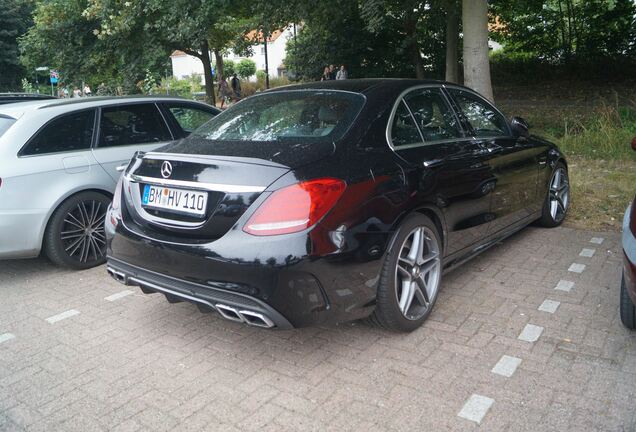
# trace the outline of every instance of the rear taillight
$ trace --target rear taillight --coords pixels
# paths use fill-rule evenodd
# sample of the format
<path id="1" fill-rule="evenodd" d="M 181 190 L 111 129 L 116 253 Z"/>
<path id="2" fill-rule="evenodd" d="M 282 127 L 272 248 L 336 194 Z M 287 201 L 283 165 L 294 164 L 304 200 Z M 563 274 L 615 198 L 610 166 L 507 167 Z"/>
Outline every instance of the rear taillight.
<path id="1" fill-rule="evenodd" d="M 631 207 L 630 222 L 630 229 L 633 235 L 636 236 L 636 195 L 635 197 Z"/>
<path id="2" fill-rule="evenodd" d="M 323 218 L 328 211 L 332 209 L 346 188 L 345 182 L 341 180 L 332 178 L 321 178 L 292 185 L 278 190 L 273 193 L 265 200 L 251 217 L 243 229 L 247 233 L 259 236 L 266 236 L 292 233 L 301 231 L 313 226 Z"/>

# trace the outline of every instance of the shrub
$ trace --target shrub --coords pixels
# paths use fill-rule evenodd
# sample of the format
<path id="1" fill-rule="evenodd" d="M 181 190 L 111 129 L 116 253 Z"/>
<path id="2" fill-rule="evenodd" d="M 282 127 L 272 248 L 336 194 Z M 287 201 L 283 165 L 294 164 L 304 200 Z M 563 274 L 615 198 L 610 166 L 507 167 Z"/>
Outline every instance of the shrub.
<path id="1" fill-rule="evenodd" d="M 236 72 L 236 66 L 234 60 L 224 59 L 223 62 L 223 68 L 224 78 L 227 78 L 226 79 L 231 76 Z"/>
<path id="2" fill-rule="evenodd" d="M 236 66 L 236 72 L 240 78 L 246 79 L 252 76 L 256 73 L 256 66 L 255 62 L 249 59 L 242 59 Z"/>

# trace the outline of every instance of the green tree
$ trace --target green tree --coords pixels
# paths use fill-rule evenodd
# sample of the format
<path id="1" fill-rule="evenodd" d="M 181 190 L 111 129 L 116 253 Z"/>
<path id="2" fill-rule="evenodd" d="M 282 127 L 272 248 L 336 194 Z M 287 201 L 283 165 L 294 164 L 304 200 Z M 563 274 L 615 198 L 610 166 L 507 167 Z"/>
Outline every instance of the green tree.
<path id="1" fill-rule="evenodd" d="M 236 65 L 234 61 L 229 59 L 224 59 L 223 62 L 223 66 L 224 70 L 223 77 L 227 79 L 228 78 L 233 75 L 236 71 Z"/>
<path id="2" fill-rule="evenodd" d="M 497 0 L 492 3 L 492 16 L 498 19 L 497 31 L 493 32 L 492 37 L 505 45 L 506 50 L 517 54 L 526 53 L 539 60 L 554 64 L 566 64 L 589 61 L 595 58 L 610 59 L 634 54 L 636 47 L 636 4 L 631 0 L 551 0 L 540 2 L 529 0 Z"/>
<path id="3" fill-rule="evenodd" d="M 5 90 L 16 89 L 20 87 L 21 80 L 25 75 L 26 72 L 19 60 L 19 53 L 18 38 L 25 33 L 28 28 L 32 23 L 31 15 L 33 6 L 30 0 L 0 0 L 0 88 Z"/>
<path id="4" fill-rule="evenodd" d="M 107 0 L 89 0 L 91 5 L 88 9 L 88 14 L 99 18 L 101 25 L 98 35 L 103 40 L 118 40 L 134 41 L 137 35 L 144 33 L 154 44 L 166 48 L 180 50 L 201 60 L 203 67 L 206 93 L 210 101 L 214 102 L 211 52 L 213 53 L 216 72 L 218 76 L 225 77 L 223 52 L 230 48 L 239 53 L 249 49 L 250 42 L 246 41 L 244 35 L 253 25 L 249 18 L 250 4 L 247 0 L 139 0 L 135 1 Z"/>
<path id="5" fill-rule="evenodd" d="M 144 79 L 147 69 L 157 76 L 163 76 L 169 67 L 169 57 L 170 51 L 152 42 L 145 33 L 141 32 L 132 40 L 117 37 L 107 38 L 98 37 L 103 25 L 98 17 L 88 12 L 89 0 L 58 0 L 37 2 L 34 14 L 34 24 L 20 40 L 20 46 L 22 54 L 21 61 L 30 71 L 35 67 L 45 65 L 59 69 L 61 73 L 61 81 L 66 84 L 74 83 L 79 86 L 83 81 L 95 86 L 105 83 L 103 87 L 118 88 L 127 93 L 140 91 L 137 84 Z"/>
<path id="6" fill-rule="evenodd" d="M 256 74 L 256 66 L 255 62 L 249 59 L 242 59 L 236 66 L 236 72 L 238 76 L 244 79 L 247 79 L 252 76 Z"/>

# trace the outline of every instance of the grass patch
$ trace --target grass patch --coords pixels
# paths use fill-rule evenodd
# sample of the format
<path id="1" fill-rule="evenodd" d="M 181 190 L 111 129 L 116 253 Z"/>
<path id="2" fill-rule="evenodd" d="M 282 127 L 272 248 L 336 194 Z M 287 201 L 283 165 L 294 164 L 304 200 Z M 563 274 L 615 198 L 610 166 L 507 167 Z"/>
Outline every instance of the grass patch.
<path id="1" fill-rule="evenodd" d="M 565 225 L 574 227 L 599 231 L 616 231 L 621 229 L 624 212 L 633 199 L 636 192 L 636 161 L 607 160 L 595 159 L 578 156 L 570 156 L 568 160 L 571 186 L 571 208 Z"/>

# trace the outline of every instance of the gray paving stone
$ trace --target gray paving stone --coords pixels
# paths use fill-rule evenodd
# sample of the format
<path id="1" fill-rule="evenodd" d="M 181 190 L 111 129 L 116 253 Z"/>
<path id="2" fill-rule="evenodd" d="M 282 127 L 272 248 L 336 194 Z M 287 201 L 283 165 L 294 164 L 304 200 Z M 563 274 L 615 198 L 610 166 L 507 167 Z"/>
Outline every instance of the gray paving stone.
<path id="1" fill-rule="evenodd" d="M 531 324 L 527 324 L 519 335 L 518 338 L 519 340 L 527 342 L 536 342 L 544 331 L 543 327 Z"/>
<path id="2" fill-rule="evenodd" d="M 538 310 L 544 312 L 550 313 L 552 314 L 556 312 L 560 304 L 560 302 L 547 299 L 539 306 Z"/>
<path id="3" fill-rule="evenodd" d="M 520 364 L 522 363 L 522 359 L 515 357 L 505 355 L 501 357 L 501 358 L 493 368 L 491 372 L 499 375 L 507 377 L 511 377 L 515 372 Z"/>
<path id="4" fill-rule="evenodd" d="M 481 423 L 484 417 L 495 401 L 488 397 L 476 394 L 472 394 L 466 402 L 458 414 L 459 417 L 478 423 Z"/>
<path id="5" fill-rule="evenodd" d="M 574 263 L 569 266 L 568 271 L 575 273 L 581 273 L 585 270 L 586 266 L 585 264 Z"/>
<path id="6" fill-rule="evenodd" d="M 575 283 L 571 281 L 564 280 L 560 280 L 554 289 L 556 290 L 568 292 L 574 287 Z"/>
<path id="7" fill-rule="evenodd" d="M 590 258 L 594 256 L 596 250 L 594 249 L 585 248 L 580 251 L 579 256 Z"/>

